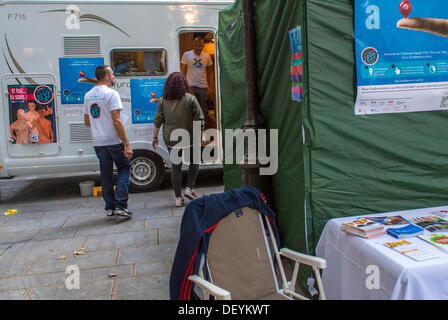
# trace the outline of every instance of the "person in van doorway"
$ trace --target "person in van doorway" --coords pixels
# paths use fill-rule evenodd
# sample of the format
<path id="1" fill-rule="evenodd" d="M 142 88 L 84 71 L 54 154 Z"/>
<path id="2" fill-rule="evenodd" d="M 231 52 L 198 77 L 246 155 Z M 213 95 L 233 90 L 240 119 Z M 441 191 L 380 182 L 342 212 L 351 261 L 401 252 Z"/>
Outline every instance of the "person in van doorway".
<path id="1" fill-rule="evenodd" d="M 154 119 L 153 148 L 156 149 L 158 145 L 158 136 L 160 128 L 163 124 L 163 139 L 170 152 L 178 152 L 179 157 L 184 150 L 178 147 L 180 140 L 171 140 L 170 138 L 173 131 L 180 128 L 186 130 L 189 134 L 190 141 L 201 140 L 193 137 L 193 121 L 200 121 L 202 132 L 204 129 L 205 121 L 201 108 L 195 96 L 191 93 L 185 77 L 182 73 L 178 72 L 171 73 L 166 81 L 162 96 L 159 101 L 157 111 Z M 188 145 L 190 156 L 190 161 L 188 173 L 188 181 L 187 186 L 184 191 L 184 196 L 190 199 L 199 198 L 194 189 L 199 169 L 199 164 L 193 162 L 193 144 Z M 182 161 L 178 164 L 172 163 L 171 179 L 175 194 L 175 205 L 178 207 L 184 205 L 184 199 L 181 192 L 182 178 Z"/>
<path id="2" fill-rule="evenodd" d="M 203 51 L 204 45 L 204 40 L 200 37 L 195 37 L 193 43 L 193 49 L 184 53 L 181 60 L 181 72 L 186 76 L 188 84 L 191 88 L 198 101 L 205 117 L 206 111 L 206 107 L 208 96 L 212 94 L 212 91 L 208 89 L 210 84 L 213 70 L 213 64 L 210 55 Z"/>
<path id="3" fill-rule="evenodd" d="M 86 93 L 84 103 L 84 124 L 91 127 L 94 148 L 100 164 L 101 183 L 102 187 L 102 193 L 108 218 L 113 219 L 114 215 L 118 215 L 131 218 L 132 214 L 128 209 L 128 198 L 130 178 L 130 160 L 133 156 L 133 152 L 130 146 L 120 114 L 123 106 L 118 92 L 110 88 L 114 83 L 114 73 L 110 66 L 103 65 L 96 68 L 95 74 L 98 81 L 96 86 Z M 113 174 L 113 166 L 115 163 L 118 173 L 115 192 L 114 193 Z"/>

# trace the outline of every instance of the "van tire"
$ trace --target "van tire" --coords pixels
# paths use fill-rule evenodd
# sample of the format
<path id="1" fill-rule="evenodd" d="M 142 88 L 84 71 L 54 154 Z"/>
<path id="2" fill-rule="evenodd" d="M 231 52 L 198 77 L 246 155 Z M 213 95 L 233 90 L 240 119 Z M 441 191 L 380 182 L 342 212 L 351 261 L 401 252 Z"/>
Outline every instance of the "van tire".
<path id="1" fill-rule="evenodd" d="M 140 150 L 135 151 L 132 160 L 131 158 L 130 189 L 131 192 L 136 192 L 153 191 L 157 189 L 161 184 L 163 182 L 165 170 L 164 163 L 160 156 L 152 152 L 148 151 Z"/>

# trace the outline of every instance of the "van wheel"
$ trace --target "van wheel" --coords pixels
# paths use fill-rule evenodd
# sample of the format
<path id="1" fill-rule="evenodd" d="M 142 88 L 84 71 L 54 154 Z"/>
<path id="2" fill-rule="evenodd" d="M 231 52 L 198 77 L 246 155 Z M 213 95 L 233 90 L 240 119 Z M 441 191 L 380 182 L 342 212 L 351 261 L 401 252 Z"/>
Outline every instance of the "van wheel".
<path id="1" fill-rule="evenodd" d="M 131 172 L 130 177 L 130 191 L 135 192 L 150 191 L 155 190 L 159 187 L 163 180 L 164 176 L 164 164 L 162 159 L 156 154 L 152 152 L 144 151 L 135 151 L 132 159 L 130 168 Z"/>

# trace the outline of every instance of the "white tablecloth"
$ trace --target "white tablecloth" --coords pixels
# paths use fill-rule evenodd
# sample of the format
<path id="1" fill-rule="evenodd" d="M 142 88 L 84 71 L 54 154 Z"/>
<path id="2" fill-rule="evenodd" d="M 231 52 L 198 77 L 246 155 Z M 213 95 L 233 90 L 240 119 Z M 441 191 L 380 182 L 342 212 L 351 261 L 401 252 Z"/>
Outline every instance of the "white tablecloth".
<path id="1" fill-rule="evenodd" d="M 323 272 L 323 281 L 324 289 L 328 299 L 360 299 L 364 300 L 373 299 L 411 299 L 415 300 L 434 299 L 448 300 L 448 254 L 416 237 L 408 238 L 411 242 L 416 243 L 438 254 L 440 257 L 435 259 L 417 262 L 385 246 L 384 243 L 399 240 L 386 234 L 372 239 L 366 239 L 346 233 L 340 230 L 340 226 L 344 222 L 352 220 L 357 217 L 344 217 L 330 220 L 325 227 L 316 248 L 316 255 L 327 260 L 327 267 Z M 391 216 L 400 215 L 405 218 L 428 215 L 435 210 L 448 210 L 448 206 L 432 208 L 375 214 L 370 216 Z M 366 282 L 372 274 L 372 270 L 379 270 L 379 288 L 368 289 Z M 369 215 L 360 215 L 359 217 L 365 217 Z"/>

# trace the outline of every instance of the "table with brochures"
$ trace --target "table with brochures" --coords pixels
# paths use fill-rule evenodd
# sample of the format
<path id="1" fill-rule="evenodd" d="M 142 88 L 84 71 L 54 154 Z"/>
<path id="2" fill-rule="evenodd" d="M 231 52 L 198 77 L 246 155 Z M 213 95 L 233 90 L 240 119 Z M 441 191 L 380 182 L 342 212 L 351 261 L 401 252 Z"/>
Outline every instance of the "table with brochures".
<path id="1" fill-rule="evenodd" d="M 446 212 L 444 217 L 448 220 L 448 206 L 430 208 L 347 217 L 332 219 L 328 221 L 322 233 L 316 249 L 316 255 L 327 260 L 327 267 L 323 272 L 323 284 L 327 299 L 374 300 L 404 299 L 417 300 L 448 300 L 448 254 L 431 244 L 417 237 L 412 237 L 404 239 L 423 249 L 435 253 L 438 257 L 423 261 L 416 261 L 384 245 L 386 243 L 400 240 L 386 234 L 367 239 L 344 232 L 340 228 L 342 223 L 350 221 L 358 217 L 369 217 L 400 216 L 407 220 L 418 217 L 429 216 L 434 212 Z M 426 229 L 424 235 L 431 234 Z M 401 226 L 385 226 L 387 228 Z"/>

